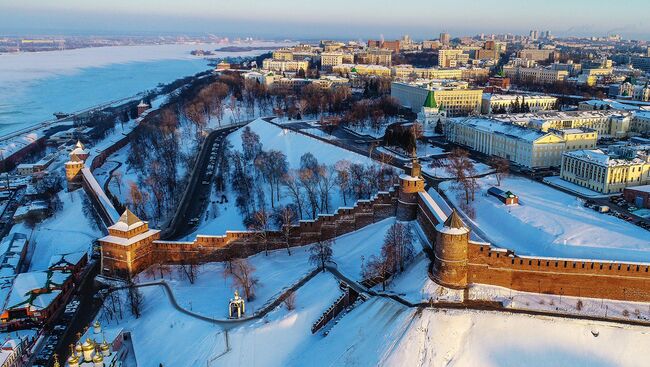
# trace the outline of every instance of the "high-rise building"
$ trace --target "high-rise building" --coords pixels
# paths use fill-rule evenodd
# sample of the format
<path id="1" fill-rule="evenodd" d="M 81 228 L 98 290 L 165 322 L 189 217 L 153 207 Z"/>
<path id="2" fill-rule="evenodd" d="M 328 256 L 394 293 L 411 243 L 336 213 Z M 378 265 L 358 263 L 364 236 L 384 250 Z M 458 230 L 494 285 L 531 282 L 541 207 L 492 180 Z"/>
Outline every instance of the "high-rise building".
<path id="1" fill-rule="evenodd" d="M 530 36 L 531 40 L 537 40 L 538 38 L 538 31 L 536 30 L 531 30 L 530 32 Z"/>
<path id="2" fill-rule="evenodd" d="M 445 32 L 444 32 L 440 34 L 440 42 L 444 45 L 448 45 L 450 42 L 450 34 Z"/>

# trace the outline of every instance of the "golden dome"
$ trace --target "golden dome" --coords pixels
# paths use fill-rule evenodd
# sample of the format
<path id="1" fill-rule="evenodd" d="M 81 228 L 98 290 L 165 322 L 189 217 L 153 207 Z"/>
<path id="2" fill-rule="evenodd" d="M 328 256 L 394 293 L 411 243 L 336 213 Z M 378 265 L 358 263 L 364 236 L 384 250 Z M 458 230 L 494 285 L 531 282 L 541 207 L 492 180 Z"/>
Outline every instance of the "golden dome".
<path id="1" fill-rule="evenodd" d="M 77 364 L 79 362 L 79 358 L 75 355 L 71 355 L 68 359 L 68 364 Z"/>
<path id="2" fill-rule="evenodd" d="M 90 338 L 87 338 L 83 345 L 82 346 L 83 351 L 90 351 L 94 350 L 94 344 Z"/>
<path id="3" fill-rule="evenodd" d="M 103 357 L 100 353 L 96 353 L 93 358 L 92 361 L 95 363 L 103 362 Z"/>
<path id="4" fill-rule="evenodd" d="M 102 351 L 106 351 L 110 349 L 110 346 L 109 345 L 105 340 L 102 344 L 101 342 L 100 348 Z"/>
<path id="5" fill-rule="evenodd" d="M 80 343 L 77 343 L 75 347 L 75 349 L 77 353 L 81 353 L 82 349 L 82 347 Z"/>

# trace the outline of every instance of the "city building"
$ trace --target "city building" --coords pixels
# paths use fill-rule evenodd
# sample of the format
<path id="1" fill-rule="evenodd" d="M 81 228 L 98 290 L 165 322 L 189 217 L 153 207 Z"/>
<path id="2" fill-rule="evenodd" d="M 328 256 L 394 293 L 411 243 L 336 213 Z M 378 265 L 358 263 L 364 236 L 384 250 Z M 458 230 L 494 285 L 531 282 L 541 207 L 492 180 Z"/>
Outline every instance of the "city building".
<path id="1" fill-rule="evenodd" d="M 630 187 L 624 188 L 623 196 L 627 202 L 631 204 L 638 208 L 645 208 L 650 209 L 650 185 L 644 185 L 640 186 Z"/>
<path id="2" fill-rule="evenodd" d="M 484 93 L 482 99 L 481 113 L 485 114 L 498 113 L 509 113 L 517 110 L 518 109 L 525 109 L 530 112 L 536 112 L 556 109 L 557 102 L 557 98 L 544 95 L 495 94 L 488 93 Z"/>
<path id="3" fill-rule="evenodd" d="M 550 49 L 523 49 L 518 52 L 517 55 L 518 58 L 537 61 L 543 61 L 554 60 L 560 54 L 556 50 Z"/>
<path id="4" fill-rule="evenodd" d="M 516 66 L 504 66 L 503 69 L 504 74 L 516 83 L 550 84 L 564 81 L 569 76 L 569 72 L 565 70 L 556 70 L 549 68 L 533 67 L 535 68 Z"/>
<path id="5" fill-rule="evenodd" d="M 310 65 L 308 61 L 280 60 L 274 59 L 265 59 L 263 62 L 263 69 L 276 72 L 296 72 L 300 70 L 306 71 Z"/>
<path id="6" fill-rule="evenodd" d="M 342 64 L 333 67 L 332 70 L 333 73 L 341 75 L 348 75 L 352 73 L 356 73 L 357 75 L 368 76 L 372 75 L 376 76 L 385 77 L 391 77 L 391 69 L 385 66 L 380 65 L 358 64 Z"/>
<path id="7" fill-rule="evenodd" d="M 469 89 L 468 83 L 464 82 L 440 80 L 433 80 L 429 81 L 422 81 L 410 83 L 394 82 L 391 85 L 391 96 L 398 100 L 402 106 L 409 108 L 414 112 L 419 113 L 430 92 L 431 91 L 441 111 L 445 111 L 448 116 L 460 116 L 472 114 L 480 112 L 482 95 L 483 93 L 481 89 Z"/>
<path id="8" fill-rule="evenodd" d="M 391 41 L 379 40 L 368 40 L 367 44 L 369 49 L 370 48 L 387 49 L 391 51 L 392 52 L 399 53 L 400 51 L 400 43 L 402 43 L 398 40 Z"/>
<path id="9" fill-rule="evenodd" d="M 564 180 L 595 191 L 606 194 L 623 192 L 626 187 L 633 186 L 647 185 L 650 181 L 650 160 L 647 154 L 630 159 L 618 159 L 611 157 L 600 150 L 591 149 L 563 153 L 560 176 Z"/>
<path id="10" fill-rule="evenodd" d="M 392 65 L 392 52 L 390 49 L 380 48 L 370 48 L 362 52 L 358 52 L 355 57 L 358 64 L 368 64 L 381 65 L 389 67 Z"/>
<path id="11" fill-rule="evenodd" d="M 467 64 L 469 60 L 469 54 L 465 53 L 463 49 L 438 49 L 438 66 L 444 68 L 453 68 L 458 66 Z"/>
<path id="12" fill-rule="evenodd" d="M 528 169 L 535 169 L 559 166 L 561 162 L 563 153 L 580 145 L 579 141 L 588 146 L 595 146 L 597 135 L 594 131 L 577 130 L 555 131 L 543 132 L 538 130 L 498 121 L 490 118 L 472 117 L 468 118 L 453 118 L 446 121 L 444 127 L 444 134 L 449 141 L 468 147 L 483 154 L 501 157 Z"/>
<path id="13" fill-rule="evenodd" d="M 627 99 L 646 102 L 650 101 L 650 87 L 647 83 L 642 85 L 633 84 L 629 82 L 625 82 L 620 84 L 614 84 L 609 86 L 609 96 L 620 99 Z"/>
<path id="14" fill-rule="evenodd" d="M 343 52 L 322 52 L 321 55 L 321 70 L 331 70 L 333 66 L 339 65 L 344 63 L 343 60 Z"/>
<path id="15" fill-rule="evenodd" d="M 440 32 L 439 40 L 442 45 L 449 45 L 450 41 L 450 34 L 445 32 L 441 33 Z"/>
<path id="16" fill-rule="evenodd" d="M 508 114 L 493 116 L 500 121 L 507 122 L 540 130 L 546 132 L 552 129 L 559 130 L 563 129 L 586 128 L 594 129 L 599 136 L 624 137 L 629 134 L 633 114 L 627 111 L 611 110 L 597 110 L 593 111 L 550 111 L 534 113 Z"/>
<path id="17" fill-rule="evenodd" d="M 510 78 L 501 76 L 493 76 L 495 77 L 490 77 L 488 80 L 488 85 L 492 87 L 500 88 L 502 90 L 506 90 L 510 88 Z"/>

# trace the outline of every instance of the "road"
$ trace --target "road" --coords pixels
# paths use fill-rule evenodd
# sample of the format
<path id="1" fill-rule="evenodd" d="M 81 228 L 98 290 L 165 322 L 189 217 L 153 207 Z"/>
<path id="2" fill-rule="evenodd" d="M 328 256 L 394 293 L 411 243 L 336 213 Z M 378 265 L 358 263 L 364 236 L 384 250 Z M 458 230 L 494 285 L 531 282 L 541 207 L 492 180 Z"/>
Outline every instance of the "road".
<path id="1" fill-rule="evenodd" d="M 213 182 L 212 172 L 208 172 L 209 159 L 213 149 L 216 145 L 219 158 L 222 158 L 223 152 L 223 143 L 226 137 L 233 131 L 246 124 L 251 121 L 246 121 L 232 126 L 225 126 L 209 133 L 204 142 L 192 172 L 186 189 L 175 213 L 169 222 L 168 226 L 162 231 L 161 238 L 166 239 L 170 239 L 179 238 L 191 232 L 196 223 L 191 223 L 192 219 L 196 218 L 200 218 L 209 202 L 210 194 L 211 184 L 203 184 L 207 175 L 209 177 L 207 181 L 211 183 Z"/>

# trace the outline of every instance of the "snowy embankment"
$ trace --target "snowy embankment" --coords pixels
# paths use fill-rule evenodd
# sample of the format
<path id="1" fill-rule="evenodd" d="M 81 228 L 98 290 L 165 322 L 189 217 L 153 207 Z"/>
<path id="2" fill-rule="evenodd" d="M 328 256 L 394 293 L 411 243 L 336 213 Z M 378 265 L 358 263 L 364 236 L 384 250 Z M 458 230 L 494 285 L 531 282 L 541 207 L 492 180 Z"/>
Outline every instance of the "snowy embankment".
<path id="1" fill-rule="evenodd" d="M 487 189 L 496 184 L 496 178 L 492 175 L 478 180 L 480 187 L 472 204 L 477 214 L 473 222 L 488 236 L 493 245 L 513 250 L 520 255 L 527 255 L 589 259 L 646 262 L 650 259 L 650 233 L 642 228 L 609 215 L 601 214 L 591 209 L 584 207 L 581 200 L 545 185 L 520 177 L 508 177 L 500 185 L 501 190 L 509 190 L 519 196 L 519 205 L 506 206 L 496 198 L 486 194 Z M 451 181 L 446 181 L 439 186 L 458 208 L 460 200 L 451 188 Z"/>

